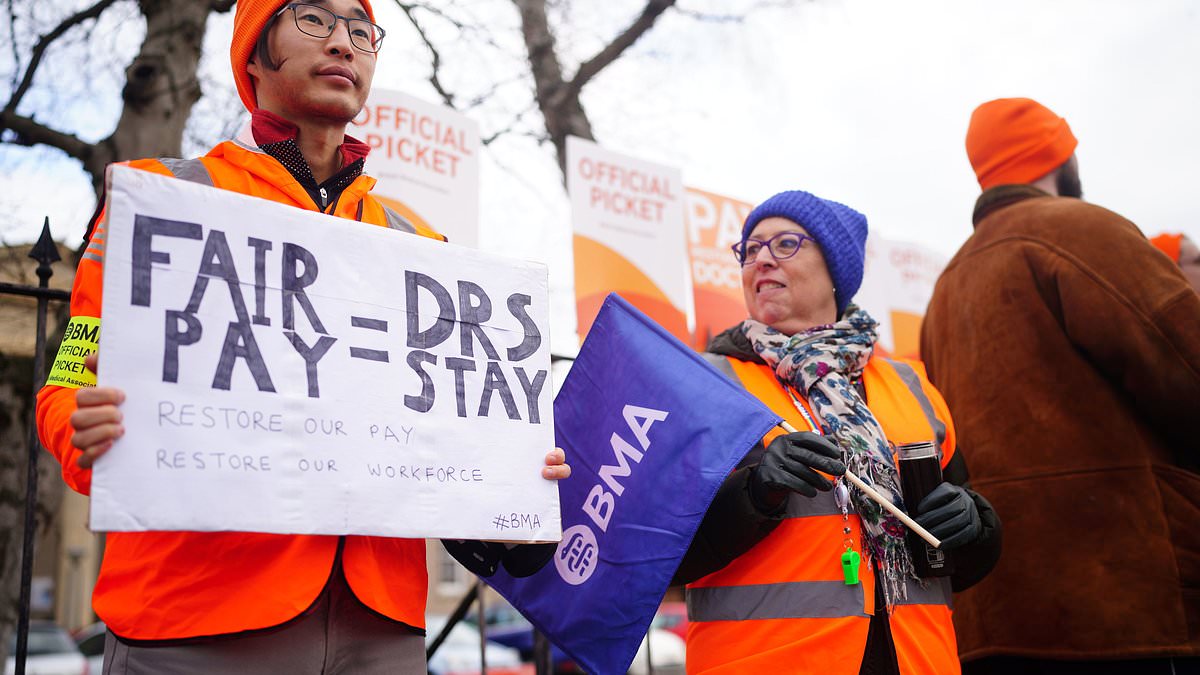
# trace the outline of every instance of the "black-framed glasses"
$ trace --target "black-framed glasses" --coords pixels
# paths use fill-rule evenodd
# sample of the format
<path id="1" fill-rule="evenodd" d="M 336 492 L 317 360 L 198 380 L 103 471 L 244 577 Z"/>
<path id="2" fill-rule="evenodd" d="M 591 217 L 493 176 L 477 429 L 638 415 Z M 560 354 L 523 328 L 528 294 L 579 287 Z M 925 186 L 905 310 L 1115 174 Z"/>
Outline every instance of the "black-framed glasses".
<path id="1" fill-rule="evenodd" d="M 749 238 L 734 244 L 731 248 L 738 262 L 744 266 L 752 263 L 756 260 L 761 249 L 765 246 L 776 261 L 784 260 L 792 257 L 803 247 L 806 240 L 816 243 L 814 238 L 805 234 L 787 231 L 779 233 L 765 240 Z"/>
<path id="2" fill-rule="evenodd" d="M 377 53 L 381 47 L 385 32 L 383 28 L 366 19 L 339 15 L 323 7 L 304 3 L 291 3 L 284 6 L 280 11 L 292 10 L 297 28 L 307 35 L 323 39 L 329 37 L 336 28 L 338 19 L 343 20 L 346 24 L 351 43 L 360 50 L 371 53 Z"/>

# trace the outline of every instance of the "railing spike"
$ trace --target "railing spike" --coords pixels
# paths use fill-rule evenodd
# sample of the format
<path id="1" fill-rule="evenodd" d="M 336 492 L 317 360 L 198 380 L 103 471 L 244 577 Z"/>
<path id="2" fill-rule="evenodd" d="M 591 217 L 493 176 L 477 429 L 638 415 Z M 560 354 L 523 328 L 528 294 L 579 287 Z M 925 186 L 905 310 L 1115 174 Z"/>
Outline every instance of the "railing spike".
<path id="1" fill-rule="evenodd" d="M 54 238 L 50 236 L 50 217 L 46 215 L 46 222 L 42 222 L 42 234 L 29 252 L 29 256 L 37 261 L 37 276 L 41 279 L 48 279 L 53 273 L 49 266 L 62 260 L 59 254 L 59 245 L 54 243 Z"/>

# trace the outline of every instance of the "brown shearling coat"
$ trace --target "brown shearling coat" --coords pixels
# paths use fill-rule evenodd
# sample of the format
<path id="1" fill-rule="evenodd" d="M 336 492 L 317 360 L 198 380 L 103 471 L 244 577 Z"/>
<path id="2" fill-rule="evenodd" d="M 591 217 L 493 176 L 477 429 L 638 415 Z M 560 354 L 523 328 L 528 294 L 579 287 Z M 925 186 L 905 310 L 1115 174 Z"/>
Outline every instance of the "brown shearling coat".
<path id="1" fill-rule="evenodd" d="M 922 353 L 931 379 L 944 395 L 955 418 L 960 447 L 970 464 L 974 488 L 992 503 L 1005 524 L 1003 554 L 990 576 L 955 598 L 955 625 L 963 661 L 998 655 L 1075 660 L 1200 656 L 1200 379 L 1200 298 L 1176 267 L 1155 250 L 1133 224 L 1115 213 L 1079 200 L 1053 197 L 1030 186 L 1000 186 L 984 192 L 976 206 L 974 232 L 938 280 L 922 329 Z"/>

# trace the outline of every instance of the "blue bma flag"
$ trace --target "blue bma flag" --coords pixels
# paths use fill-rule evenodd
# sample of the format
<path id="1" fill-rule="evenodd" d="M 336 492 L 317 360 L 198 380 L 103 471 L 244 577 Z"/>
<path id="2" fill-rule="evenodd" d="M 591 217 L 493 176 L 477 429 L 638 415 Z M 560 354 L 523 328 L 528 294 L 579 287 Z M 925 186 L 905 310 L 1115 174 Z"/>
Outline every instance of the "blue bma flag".
<path id="1" fill-rule="evenodd" d="M 486 581 L 590 674 L 625 673 L 681 560 L 719 486 L 744 455 L 780 418 L 619 296 L 608 295 L 555 402 L 554 413 L 557 444 L 565 449 L 573 476 L 560 483 L 563 537 L 552 562 L 532 577 L 514 579 L 502 569 Z"/>

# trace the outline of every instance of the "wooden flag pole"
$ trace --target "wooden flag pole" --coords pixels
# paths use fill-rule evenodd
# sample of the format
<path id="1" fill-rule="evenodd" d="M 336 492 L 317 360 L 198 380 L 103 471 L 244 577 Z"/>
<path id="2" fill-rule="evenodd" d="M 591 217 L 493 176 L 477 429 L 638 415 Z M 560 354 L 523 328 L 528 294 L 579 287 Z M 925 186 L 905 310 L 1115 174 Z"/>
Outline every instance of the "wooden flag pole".
<path id="1" fill-rule="evenodd" d="M 869 497 L 876 502 L 933 547 L 939 548 L 942 542 L 916 522 L 889 500 L 863 481 L 856 475 L 847 469 L 844 477 Z M 779 426 L 789 433 L 797 433 L 796 429 L 785 420 L 780 422 Z"/>

